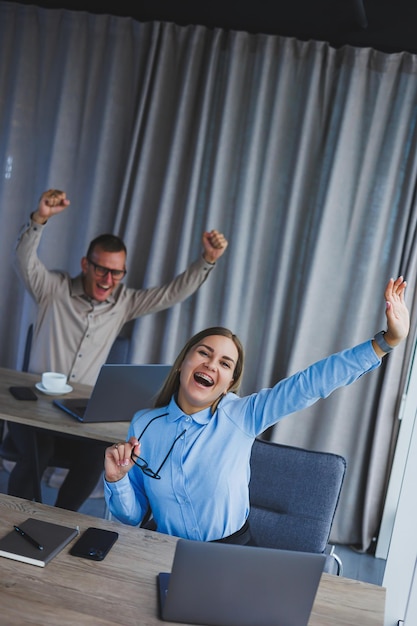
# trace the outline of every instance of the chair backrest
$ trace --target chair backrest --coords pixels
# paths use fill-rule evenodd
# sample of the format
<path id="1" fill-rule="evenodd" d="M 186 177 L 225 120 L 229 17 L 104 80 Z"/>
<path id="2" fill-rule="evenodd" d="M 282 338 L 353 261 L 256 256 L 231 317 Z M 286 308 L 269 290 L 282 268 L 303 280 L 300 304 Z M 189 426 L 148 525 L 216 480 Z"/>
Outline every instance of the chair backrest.
<path id="1" fill-rule="evenodd" d="M 128 363 L 129 352 L 130 342 L 129 338 L 120 335 L 116 337 L 114 342 L 107 358 L 106 363 L 117 364 Z"/>
<path id="2" fill-rule="evenodd" d="M 251 458 L 250 507 L 249 518 L 251 533 L 257 545 L 265 547 L 321 553 L 325 552 L 327 545 L 346 470 L 346 460 L 341 456 L 333 453 L 313 451 L 257 439 L 253 446 Z"/>

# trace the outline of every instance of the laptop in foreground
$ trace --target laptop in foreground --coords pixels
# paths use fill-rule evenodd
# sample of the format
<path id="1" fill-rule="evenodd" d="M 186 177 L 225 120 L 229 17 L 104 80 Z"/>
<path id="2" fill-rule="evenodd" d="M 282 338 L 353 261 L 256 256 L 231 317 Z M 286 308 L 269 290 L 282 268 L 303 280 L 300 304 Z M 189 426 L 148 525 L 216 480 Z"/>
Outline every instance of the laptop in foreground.
<path id="1" fill-rule="evenodd" d="M 171 573 L 160 573 L 157 579 L 159 600 L 160 618 L 167 621 L 214 626 L 307 626 L 325 562 L 325 555 L 319 554 L 226 544 L 194 541 L 178 539 Z"/>
<path id="2" fill-rule="evenodd" d="M 102 366 L 90 399 L 70 398 L 58 398 L 52 403 L 76 419 L 84 423 L 101 422 L 130 421 L 136 411 L 153 407 L 156 396 L 163 384 L 171 368 L 171 365 L 155 364 L 138 365 L 134 364 L 106 364 Z"/>

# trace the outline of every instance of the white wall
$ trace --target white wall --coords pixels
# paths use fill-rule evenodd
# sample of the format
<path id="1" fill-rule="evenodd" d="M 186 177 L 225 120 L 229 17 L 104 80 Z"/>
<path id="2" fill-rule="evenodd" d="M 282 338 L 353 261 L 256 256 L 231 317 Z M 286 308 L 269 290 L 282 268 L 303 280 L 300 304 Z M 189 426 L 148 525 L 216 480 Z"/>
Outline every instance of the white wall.
<path id="1" fill-rule="evenodd" d="M 417 346 L 416 344 L 411 360 L 407 383 L 402 400 L 402 405 L 399 412 L 401 423 L 397 440 L 393 464 L 391 470 L 388 488 L 378 538 L 375 557 L 383 559 L 387 559 L 403 480 L 412 435 L 416 418 L 417 404 Z"/>
<path id="2" fill-rule="evenodd" d="M 416 626 L 417 622 L 416 612 L 417 608 L 415 594 L 417 595 L 417 581 L 415 575 L 415 569 L 417 558 L 417 429 L 416 418 L 414 424 L 412 429 L 407 452 L 405 456 L 405 465 L 388 553 L 383 583 L 386 588 L 386 609 L 384 626 L 397 626 L 399 620 L 404 620 L 407 613 L 407 619 L 403 626 Z M 414 410 L 414 419 L 417 414 Z"/>
<path id="3" fill-rule="evenodd" d="M 405 617 L 404 626 L 416 626 L 417 622 L 417 561 L 416 563 L 412 583 L 410 590 L 409 599 L 408 603 Z"/>

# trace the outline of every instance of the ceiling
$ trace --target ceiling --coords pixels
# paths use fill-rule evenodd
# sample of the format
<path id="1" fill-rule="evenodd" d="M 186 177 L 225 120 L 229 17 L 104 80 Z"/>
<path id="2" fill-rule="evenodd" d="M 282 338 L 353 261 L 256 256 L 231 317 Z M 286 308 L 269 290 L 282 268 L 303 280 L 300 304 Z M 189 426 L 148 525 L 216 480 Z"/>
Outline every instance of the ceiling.
<path id="1" fill-rule="evenodd" d="M 106 8 L 97 8 L 97 0 L 14 0 L 26 4 L 32 4 L 48 8 L 62 8 L 131 17 L 140 21 L 159 20 L 173 22 L 181 25 L 200 24 L 212 28 L 221 28 L 294 37 L 303 40 L 311 39 L 325 41 L 336 47 L 348 44 L 363 47 L 370 47 L 390 53 L 406 51 L 417 54 L 417 0 L 212 0 L 205 2 L 197 0 L 111 0 L 103 4 Z"/>

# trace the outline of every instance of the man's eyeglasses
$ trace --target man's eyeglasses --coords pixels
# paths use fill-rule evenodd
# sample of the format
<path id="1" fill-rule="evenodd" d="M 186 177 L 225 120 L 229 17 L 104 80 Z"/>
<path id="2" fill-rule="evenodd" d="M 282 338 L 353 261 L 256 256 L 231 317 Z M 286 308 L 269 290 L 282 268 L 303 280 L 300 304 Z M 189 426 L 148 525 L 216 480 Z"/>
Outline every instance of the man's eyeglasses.
<path id="1" fill-rule="evenodd" d="M 110 273 L 114 281 L 119 281 L 126 275 L 126 270 L 114 269 L 107 268 L 103 266 L 97 264 L 89 258 L 87 258 L 88 263 L 93 266 L 94 270 L 96 276 L 100 278 L 104 278 Z"/>
<path id="2" fill-rule="evenodd" d="M 134 454 L 133 448 L 131 454 L 131 459 L 135 465 L 141 469 L 143 473 L 151 478 L 157 479 L 161 479 L 159 473 L 170 455 L 176 443 L 182 436 L 186 432 L 186 428 L 176 437 L 162 462 L 156 471 L 152 470 L 149 466 L 146 460 Z M 168 415 L 168 412 L 163 414 L 159 415 L 150 420 L 138 438 L 138 443 L 147 429 L 153 421 L 161 417 Z"/>

